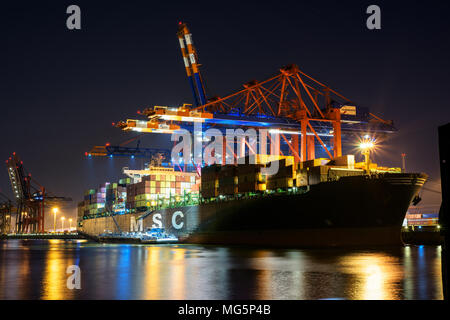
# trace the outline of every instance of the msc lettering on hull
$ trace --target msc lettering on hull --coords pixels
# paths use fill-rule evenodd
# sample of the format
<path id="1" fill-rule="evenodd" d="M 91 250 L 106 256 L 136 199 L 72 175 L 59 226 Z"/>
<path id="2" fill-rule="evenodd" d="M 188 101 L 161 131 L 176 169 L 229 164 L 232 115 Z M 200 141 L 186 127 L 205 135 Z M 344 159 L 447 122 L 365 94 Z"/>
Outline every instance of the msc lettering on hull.
<path id="1" fill-rule="evenodd" d="M 171 225 L 173 229 L 179 230 L 183 228 L 184 224 L 184 215 L 182 211 L 176 211 L 172 214 L 171 221 Z M 130 216 L 130 232 L 143 232 L 144 228 L 143 219 L 136 220 L 135 216 Z M 162 213 L 155 213 L 152 217 L 152 223 L 151 228 L 165 228 L 162 217 Z"/>
<path id="2" fill-rule="evenodd" d="M 143 219 L 139 219 L 137 222 L 134 216 L 131 216 L 130 219 L 130 231 L 133 232 L 142 232 L 143 230 Z"/>

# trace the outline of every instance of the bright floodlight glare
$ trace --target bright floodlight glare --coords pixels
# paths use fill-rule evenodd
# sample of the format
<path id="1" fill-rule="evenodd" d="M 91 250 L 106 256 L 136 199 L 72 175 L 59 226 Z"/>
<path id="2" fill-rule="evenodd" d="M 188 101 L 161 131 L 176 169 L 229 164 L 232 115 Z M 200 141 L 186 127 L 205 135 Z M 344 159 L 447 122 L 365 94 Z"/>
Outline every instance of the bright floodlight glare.
<path id="1" fill-rule="evenodd" d="M 58 212 L 58 208 L 54 207 L 53 209 L 53 213 L 57 213 Z"/>
<path id="2" fill-rule="evenodd" d="M 370 149 L 374 147 L 374 146 L 373 142 L 369 142 L 371 141 L 367 142 L 363 142 L 360 144 L 360 148 L 363 149 Z"/>

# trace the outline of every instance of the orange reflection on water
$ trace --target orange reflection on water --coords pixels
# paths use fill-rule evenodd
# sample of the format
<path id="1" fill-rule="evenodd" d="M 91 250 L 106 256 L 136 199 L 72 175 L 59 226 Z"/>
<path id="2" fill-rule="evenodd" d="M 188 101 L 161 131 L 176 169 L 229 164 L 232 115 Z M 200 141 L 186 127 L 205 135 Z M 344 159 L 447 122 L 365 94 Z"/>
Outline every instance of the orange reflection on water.
<path id="1" fill-rule="evenodd" d="M 252 258 L 252 263 L 254 267 L 258 272 L 256 282 L 256 290 L 255 294 L 258 299 L 274 299 L 272 288 L 272 268 L 270 262 L 271 256 L 271 252 L 263 250 L 256 250 Z"/>
<path id="2" fill-rule="evenodd" d="M 170 278 L 172 283 L 170 287 L 172 292 L 171 299 L 181 300 L 186 298 L 185 291 L 185 263 L 184 259 L 186 250 L 183 248 L 177 248 L 172 251 L 172 258 L 173 262 L 170 267 L 171 274 Z"/>
<path id="3" fill-rule="evenodd" d="M 142 280 L 145 284 L 145 299 L 160 299 L 160 279 L 159 270 L 160 266 L 159 263 L 159 259 L 161 252 L 161 248 L 154 246 L 147 247 L 145 267 L 145 279 Z"/>
<path id="4" fill-rule="evenodd" d="M 30 262 L 30 255 L 29 257 L 30 252 L 29 248 L 24 247 L 26 253 L 23 256 L 23 263 L 22 263 L 20 268 L 19 269 L 20 278 L 19 283 L 19 287 L 20 289 L 18 293 L 21 296 L 27 297 L 26 296 L 26 291 L 31 277 Z M 22 297 L 17 297 L 21 300 Z"/>
<path id="5" fill-rule="evenodd" d="M 144 299 L 186 299 L 185 284 L 185 248 L 174 248 L 171 250 L 167 250 L 167 248 L 156 246 L 150 246 L 146 248 L 144 274 Z"/>
<path id="6" fill-rule="evenodd" d="M 440 293 L 440 299 L 443 299 L 443 289 L 442 285 L 443 283 L 441 279 L 442 279 L 442 264 L 440 263 L 435 263 L 434 266 L 433 270 L 434 274 L 438 275 L 438 276 L 433 278 L 435 279 L 434 283 L 436 287 L 436 291 Z M 437 246 L 439 247 L 436 247 L 436 254 L 439 258 L 437 261 L 441 262 L 440 258 L 441 256 L 441 250 L 442 250 L 441 246 Z"/>
<path id="7" fill-rule="evenodd" d="M 339 262 L 341 271 L 345 273 L 350 273 L 356 277 L 355 282 L 354 296 L 349 297 L 350 299 L 365 300 L 389 300 L 398 299 L 398 289 L 395 284 L 401 282 L 403 275 L 403 271 L 398 262 L 399 258 L 380 253 L 367 253 L 365 254 L 353 254 L 342 257 Z"/>
<path id="8" fill-rule="evenodd" d="M 66 275 L 66 267 L 73 263 L 68 263 L 67 258 L 63 256 L 61 249 L 61 240 L 49 240 L 49 244 L 50 244 L 46 258 L 46 264 L 43 277 L 42 289 L 43 289 L 42 299 L 47 300 L 53 300 L 72 299 L 72 291 L 67 289 L 67 279 L 69 275 Z"/>

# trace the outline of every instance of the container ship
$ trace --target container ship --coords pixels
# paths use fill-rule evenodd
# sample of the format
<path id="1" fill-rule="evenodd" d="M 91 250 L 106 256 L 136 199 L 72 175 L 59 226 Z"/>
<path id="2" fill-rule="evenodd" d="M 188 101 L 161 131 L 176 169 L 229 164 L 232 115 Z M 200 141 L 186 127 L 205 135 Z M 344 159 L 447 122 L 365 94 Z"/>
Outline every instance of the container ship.
<path id="1" fill-rule="evenodd" d="M 181 242 L 190 243 L 310 247 L 401 244 L 401 227 L 406 212 L 412 201 L 417 204 L 419 190 L 428 177 L 422 173 L 405 173 L 399 168 L 380 167 L 370 162 L 369 154 L 375 140 L 370 140 L 370 135 L 384 136 L 396 131 L 392 121 L 384 120 L 305 73 L 295 64 L 286 65 L 275 75 L 263 81 L 253 80 L 243 84 L 243 89 L 221 97 L 207 97 L 190 31 L 185 23 L 179 22 L 177 35 L 193 98 L 193 104 L 184 104 L 180 107 L 154 106 L 138 112 L 140 118 L 112 123 L 116 127 L 127 132 L 171 134 L 174 142 L 182 132 L 194 133 L 193 146 L 183 147 L 184 165 L 202 155 L 203 143 L 212 138 L 203 134 L 203 129 L 214 129 L 214 143 L 223 139 L 217 153 L 223 165 L 212 164 L 191 172 L 162 167 L 154 163 L 140 170 L 123 170 L 128 177 L 116 183 L 109 183 L 87 191 L 83 202 L 79 203 L 79 231 L 106 241 L 111 239 L 141 241 L 176 239 Z M 151 149 L 127 148 L 107 145 L 93 148 L 86 156 L 130 155 L 148 158 Z M 343 155 L 342 136 L 365 135 L 360 146 L 365 160 L 356 164 L 354 155 Z M 247 136 L 249 144 L 257 129 L 260 135 L 258 154 L 245 155 Z M 233 147 L 230 155 L 227 145 L 240 136 L 239 129 L 245 138 L 239 138 L 239 161 L 235 164 L 224 164 L 237 157 Z M 271 151 L 279 148 L 277 155 L 266 155 L 268 138 L 273 134 L 284 141 L 279 146 L 270 138 Z M 315 150 L 316 144 L 322 147 L 328 159 L 316 157 Z M 266 168 L 276 165 L 278 172 L 268 176 Z M 228 129 L 234 132 L 230 139 Z"/>
<path id="2" fill-rule="evenodd" d="M 401 227 L 409 206 L 415 200 L 428 175 L 422 173 L 405 173 L 399 168 L 381 167 L 367 161 L 356 163 L 353 155 L 342 156 L 331 160 L 322 158 L 296 163 L 293 156 L 250 155 L 246 157 L 245 164 L 229 165 L 212 165 L 203 167 L 200 172 L 182 172 L 169 168 L 148 165 L 142 170 L 131 170 L 123 168 L 127 178 L 86 191 L 84 199 L 78 206 L 79 220 L 78 231 L 95 238 L 112 238 L 144 239 L 145 235 L 157 229 L 182 243 L 271 246 L 284 247 L 319 247 L 401 245 Z M 262 168 L 273 165 L 276 160 L 279 169 L 275 175 L 264 175 Z"/>

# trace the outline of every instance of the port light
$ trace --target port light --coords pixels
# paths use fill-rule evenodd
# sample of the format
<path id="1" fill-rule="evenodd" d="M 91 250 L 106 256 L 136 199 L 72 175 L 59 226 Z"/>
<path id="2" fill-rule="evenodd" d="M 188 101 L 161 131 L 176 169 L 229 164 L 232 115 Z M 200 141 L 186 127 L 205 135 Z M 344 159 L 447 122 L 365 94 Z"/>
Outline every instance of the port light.
<path id="1" fill-rule="evenodd" d="M 374 143 L 371 141 L 364 141 L 362 142 L 361 142 L 359 147 L 364 150 L 368 149 L 372 149 L 374 147 Z"/>

